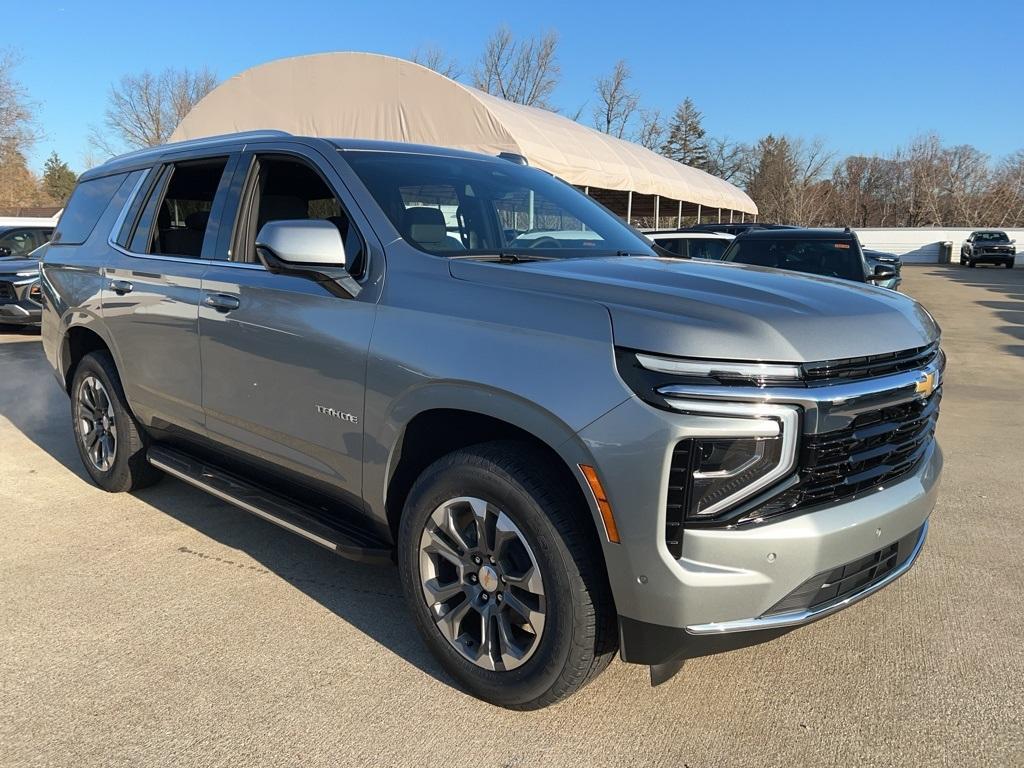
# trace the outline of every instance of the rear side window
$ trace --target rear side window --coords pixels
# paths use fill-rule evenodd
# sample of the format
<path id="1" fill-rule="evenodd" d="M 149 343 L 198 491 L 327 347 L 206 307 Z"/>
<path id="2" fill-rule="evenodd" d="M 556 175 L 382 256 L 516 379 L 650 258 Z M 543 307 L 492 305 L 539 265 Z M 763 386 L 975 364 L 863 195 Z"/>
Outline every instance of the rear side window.
<path id="1" fill-rule="evenodd" d="M 225 173 L 228 158 L 216 158 L 206 160 L 185 162 L 166 167 L 153 188 L 130 243 L 130 249 L 135 252 L 201 259 L 209 228 L 211 212 Z"/>
<path id="2" fill-rule="evenodd" d="M 77 185 L 60 219 L 53 238 L 53 242 L 63 244 L 72 245 L 84 243 L 89 237 L 100 218 L 129 174 L 125 173 L 84 181 Z"/>

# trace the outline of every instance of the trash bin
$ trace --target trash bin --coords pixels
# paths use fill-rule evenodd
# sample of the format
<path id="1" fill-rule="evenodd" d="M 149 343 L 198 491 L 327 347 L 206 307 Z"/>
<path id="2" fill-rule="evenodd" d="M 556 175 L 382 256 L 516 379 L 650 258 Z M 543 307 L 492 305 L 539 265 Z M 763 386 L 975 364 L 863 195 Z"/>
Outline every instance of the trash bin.
<path id="1" fill-rule="evenodd" d="M 944 264 L 948 264 L 952 262 L 953 241 L 943 241 L 939 243 L 939 263 Z"/>

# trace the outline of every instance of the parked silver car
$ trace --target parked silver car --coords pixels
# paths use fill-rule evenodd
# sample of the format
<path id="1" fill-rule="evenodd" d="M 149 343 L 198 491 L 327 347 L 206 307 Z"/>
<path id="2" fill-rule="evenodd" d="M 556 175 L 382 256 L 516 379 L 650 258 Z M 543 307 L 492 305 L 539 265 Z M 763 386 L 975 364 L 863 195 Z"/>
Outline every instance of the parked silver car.
<path id="1" fill-rule="evenodd" d="M 833 613 L 885 586 L 911 567 L 924 542 L 943 459 L 934 438 L 943 365 L 938 326 L 920 305 L 902 295 L 844 281 L 714 262 L 656 258 L 648 242 L 592 200 L 547 173 L 497 158 L 433 147 L 255 133 L 164 146 L 118 158 L 82 175 L 42 264 L 44 349 L 69 397 L 74 437 L 86 471 L 106 491 L 133 491 L 168 473 L 348 558 L 397 564 L 412 620 L 445 670 L 472 694 L 505 707 L 542 708 L 574 692 L 599 673 L 613 656 L 651 666 L 655 682 L 671 676 L 683 659 L 759 641 Z"/>

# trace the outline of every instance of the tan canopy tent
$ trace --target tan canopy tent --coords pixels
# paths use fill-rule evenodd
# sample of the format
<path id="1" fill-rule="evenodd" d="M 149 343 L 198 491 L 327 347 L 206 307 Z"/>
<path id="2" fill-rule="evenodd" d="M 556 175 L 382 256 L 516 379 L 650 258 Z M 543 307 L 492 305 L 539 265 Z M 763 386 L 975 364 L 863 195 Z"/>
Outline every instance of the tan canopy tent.
<path id="1" fill-rule="evenodd" d="M 276 129 L 299 135 L 390 140 L 452 147 L 490 154 L 513 153 L 579 187 L 621 215 L 634 220 L 641 217 L 651 224 L 682 223 L 683 216 L 731 220 L 758 213 L 756 205 L 740 188 L 707 173 L 670 160 L 633 143 L 611 137 L 549 111 L 511 103 L 459 83 L 415 63 L 388 56 L 354 52 L 337 52 L 284 59 L 251 68 L 221 84 L 190 111 L 171 137 L 172 142 L 246 130 Z"/>

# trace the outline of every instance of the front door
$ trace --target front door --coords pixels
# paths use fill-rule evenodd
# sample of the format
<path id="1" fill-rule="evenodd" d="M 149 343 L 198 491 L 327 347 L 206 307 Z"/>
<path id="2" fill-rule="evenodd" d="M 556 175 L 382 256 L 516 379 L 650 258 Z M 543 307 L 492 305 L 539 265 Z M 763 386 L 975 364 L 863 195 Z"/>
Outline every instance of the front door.
<path id="1" fill-rule="evenodd" d="M 361 491 L 366 356 L 374 320 L 375 302 L 365 291 L 357 298 L 338 298 L 310 279 L 269 273 L 255 258 L 255 236 L 266 221 L 317 218 L 332 221 L 342 232 L 350 272 L 357 277 L 363 268 L 365 245 L 336 191 L 342 186 L 324 160 L 310 149 L 307 155 L 294 151 L 290 153 L 256 153 L 247 158 L 251 164 L 244 185 L 240 185 L 236 235 L 220 261 L 213 263 L 203 277 L 199 319 L 203 376 L 203 405 L 210 437 L 270 466 L 309 478 L 357 504 Z"/>

